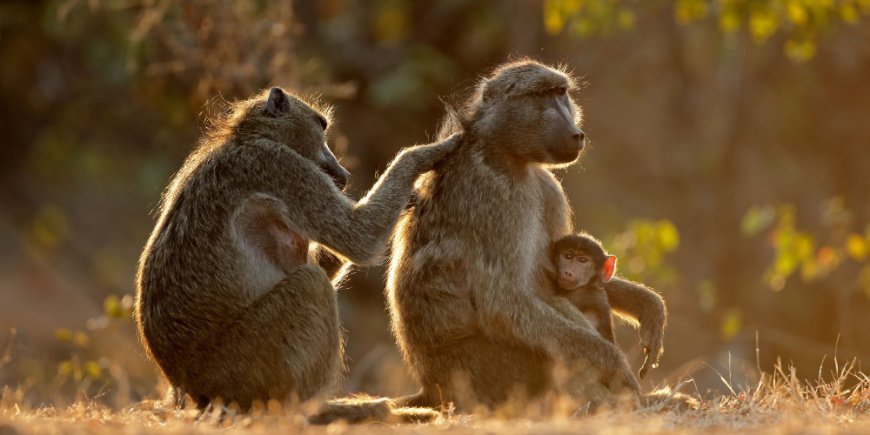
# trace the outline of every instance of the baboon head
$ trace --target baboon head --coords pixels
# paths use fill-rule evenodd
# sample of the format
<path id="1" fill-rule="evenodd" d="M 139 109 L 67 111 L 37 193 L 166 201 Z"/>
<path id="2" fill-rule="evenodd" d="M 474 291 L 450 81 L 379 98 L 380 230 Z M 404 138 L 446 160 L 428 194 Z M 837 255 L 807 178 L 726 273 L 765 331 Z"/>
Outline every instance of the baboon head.
<path id="1" fill-rule="evenodd" d="M 589 284 L 593 279 L 599 279 L 603 282 L 609 282 L 616 270 L 616 257 L 605 252 L 600 242 L 589 234 L 583 232 L 576 234 L 568 235 L 555 242 L 552 248 L 552 252 L 554 263 L 557 267 L 557 285 L 564 290 L 573 290 Z"/>
<path id="2" fill-rule="evenodd" d="M 581 111 L 569 94 L 576 86 L 569 73 L 529 60 L 524 60 L 503 65 L 498 68 L 478 86 L 477 92 L 465 108 L 461 122 L 464 129 L 485 139 L 520 161 L 550 164 L 566 164 L 576 160 L 585 144 L 585 135 L 578 126 L 582 118 Z"/>
<path id="3" fill-rule="evenodd" d="M 241 135 L 266 137 L 291 148 L 303 157 L 312 161 L 333 179 L 336 186 L 341 190 L 346 187 L 350 173 L 341 166 L 326 143 L 326 132 L 329 125 L 331 110 L 327 107 L 317 107 L 316 103 L 309 103 L 294 95 L 289 94 L 279 87 L 274 87 L 253 98 L 236 104 L 236 108 L 232 117 L 236 119 L 234 133 Z"/>

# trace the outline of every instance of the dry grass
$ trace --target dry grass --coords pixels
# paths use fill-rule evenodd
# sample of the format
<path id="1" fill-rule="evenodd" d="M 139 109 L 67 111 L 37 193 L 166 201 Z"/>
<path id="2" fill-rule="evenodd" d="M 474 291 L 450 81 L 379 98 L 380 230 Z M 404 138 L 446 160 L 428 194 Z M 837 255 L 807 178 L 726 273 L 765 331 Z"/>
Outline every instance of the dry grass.
<path id="1" fill-rule="evenodd" d="M 648 408 L 633 412 L 602 412 L 592 416 L 544 415 L 531 411 L 519 418 L 507 418 L 497 415 L 482 416 L 446 415 L 432 423 L 408 425 L 390 425 L 382 423 L 370 423 L 357 425 L 335 424 L 328 426 L 308 426 L 303 415 L 313 408 L 307 407 L 284 410 L 274 406 L 255 414 L 221 418 L 216 414 L 199 415 L 195 410 L 169 410 L 155 403 L 143 403 L 130 408 L 113 410 L 96 401 L 78 402 L 66 408 L 23 408 L 20 404 L 22 392 L 6 388 L 0 400 L 0 435 L 23 433 L 135 433 L 151 432 L 172 433 L 291 433 L 305 431 L 315 433 L 493 433 L 554 433 L 577 432 L 641 433 L 750 432 L 777 433 L 870 433 L 870 377 L 857 369 L 855 362 L 842 366 L 834 362 L 834 372 L 824 381 L 821 372 L 817 381 L 809 382 L 799 380 L 793 369 L 777 367 L 773 373 L 764 375 L 755 387 L 736 390 L 722 377 L 730 393 L 702 400 L 699 410 L 677 411 Z"/>

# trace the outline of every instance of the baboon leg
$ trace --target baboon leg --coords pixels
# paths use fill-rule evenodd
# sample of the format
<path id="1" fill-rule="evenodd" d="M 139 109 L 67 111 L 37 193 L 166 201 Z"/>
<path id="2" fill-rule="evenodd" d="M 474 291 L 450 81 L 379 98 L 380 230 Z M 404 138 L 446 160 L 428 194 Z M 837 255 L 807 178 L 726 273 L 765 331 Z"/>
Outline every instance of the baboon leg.
<path id="1" fill-rule="evenodd" d="M 200 370 L 211 370 L 209 376 L 196 378 L 206 381 L 187 389 L 192 393 L 203 395 L 210 398 L 222 397 L 225 403 L 238 402 L 242 408 L 247 408 L 253 400 L 283 399 L 291 397 L 306 400 L 329 388 L 337 381 L 341 362 L 341 340 L 335 292 L 324 271 L 317 266 L 306 264 L 295 270 L 241 313 L 234 322 L 218 333 L 212 342 L 213 348 L 200 353 L 205 362 Z"/>

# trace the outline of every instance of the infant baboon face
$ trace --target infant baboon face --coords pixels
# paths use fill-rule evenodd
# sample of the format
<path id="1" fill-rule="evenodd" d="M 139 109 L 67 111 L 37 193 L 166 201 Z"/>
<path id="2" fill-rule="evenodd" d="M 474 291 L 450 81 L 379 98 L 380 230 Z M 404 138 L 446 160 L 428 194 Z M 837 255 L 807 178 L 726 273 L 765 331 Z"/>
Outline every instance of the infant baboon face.
<path id="1" fill-rule="evenodd" d="M 556 284 L 563 290 L 568 291 L 588 285 L 595 279 L 608 283 L 616 271 L 616 257 L 606 253 L 598 240 L 585 233 L 579 233 L 566 236 L 556 241 L 552 248 L 553 261 L 557 268 Z"/>
<path id="2" fill-rule="evenodd" d="M 325 141 L 326 133 L 328 126 L 328 114 L 322 113 L 297 97 L 286 93 L 281 88 L 273 87 L 268 95 L 263 114 L 276 120 L 285 121 L 280 124 L 290 130 L 287 135 L 290 139 L 288 144 L 298 153 L 314 162 L 333 179 L 336 186 L 341 190 L 346 187 L 350 174 L 346 169 L 341 166 Z"/>

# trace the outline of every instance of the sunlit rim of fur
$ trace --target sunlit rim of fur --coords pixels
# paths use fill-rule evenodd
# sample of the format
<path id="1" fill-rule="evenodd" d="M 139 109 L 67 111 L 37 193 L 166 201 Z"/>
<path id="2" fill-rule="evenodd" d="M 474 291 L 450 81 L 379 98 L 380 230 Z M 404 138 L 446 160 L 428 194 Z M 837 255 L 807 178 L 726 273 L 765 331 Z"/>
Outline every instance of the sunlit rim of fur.
<path id="1" fill-rule="evenodd" d="M 271 87 L 262 89 L 250 98 L 232 101 L 222 100 L 218 103 L 220 107 L 218 113 L 206 117 L 204 121 L 204 130 L 198 147 L 211 147 L 224 142 L 236 131 L 240 123 L 254 114 L 264 109 Z M 298 99 L 310 107 L 325 118 L 330 127 L 333 123 L 334 108 L 322 100 L 322 94 L 318 93 L 303 95 L 284 89 L 284 91 L 289 97 Z"/>
<path id="2" fill-rule="evenodd" d="M 568 65 L 563 62 L 553 66 L 528 56 L 522 56 L 496 66 L 487 74 L 480 77 L 471 94 L 463 103 L 456 104 L 441 100 L 445 107 L 445 116 L 439 121 L 437 140 L 443 140 L 455 133 L 462 133 L 476 116 L 475 109 L 479 107 L 487 83 L 496 76 L 508 70 L 531 65 L 538 66 L 561 73 L 568 81 L 568 94 L 574 99 L 574 93 L 587 86 L 587 82 L 577 79 Z M 553 168 L 562 168 L 571 164 L 556 164 Z M 580 111 L 578 122 L 583 119 Z"/>

